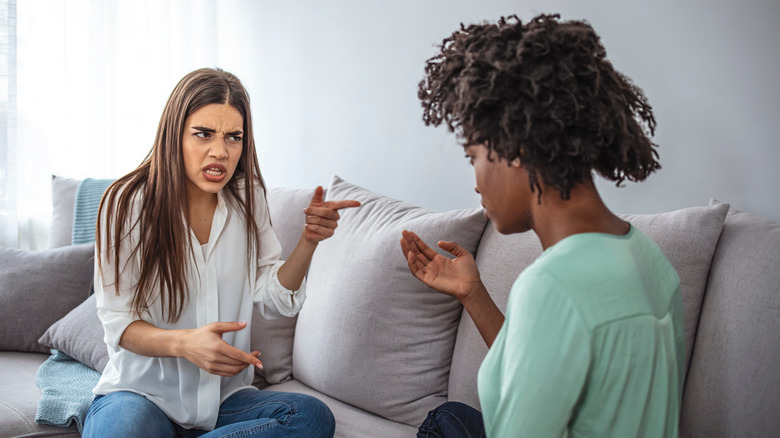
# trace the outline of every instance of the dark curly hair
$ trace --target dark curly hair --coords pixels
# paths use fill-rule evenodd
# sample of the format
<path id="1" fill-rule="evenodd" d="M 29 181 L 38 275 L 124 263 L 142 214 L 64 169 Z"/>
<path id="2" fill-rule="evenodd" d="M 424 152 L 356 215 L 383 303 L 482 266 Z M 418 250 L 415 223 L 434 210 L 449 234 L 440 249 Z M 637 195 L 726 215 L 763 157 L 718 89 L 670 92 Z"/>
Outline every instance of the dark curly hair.
<path id="1" fill-rule="evenodd" d="M 426 124 L 437 126 L 444 122 L 466 145 L 483 144 L 509 163 L 518 157 L 528 173 L 532 191 L 541 189 L 540 181 L 558 191 L 563 199 L 568 199 L 573 186 L 590 179 L 592 170 L 619 185 L 625 180 L 640 181 L 659 168 L 657 146 L 651 140 L 656 124 L 651 107 L 642 91 L 608 61 L 599 37 L 588 23 L 583 21 L 559 21 L 560 15 L 538 15 L 525 25 L 515 14 L 496 23 L 464 26 L 443 41 L 440 53 L 426 61 L 425 77 L 419 84 L 418 94 L 424 108 L 423 119 Z"/>

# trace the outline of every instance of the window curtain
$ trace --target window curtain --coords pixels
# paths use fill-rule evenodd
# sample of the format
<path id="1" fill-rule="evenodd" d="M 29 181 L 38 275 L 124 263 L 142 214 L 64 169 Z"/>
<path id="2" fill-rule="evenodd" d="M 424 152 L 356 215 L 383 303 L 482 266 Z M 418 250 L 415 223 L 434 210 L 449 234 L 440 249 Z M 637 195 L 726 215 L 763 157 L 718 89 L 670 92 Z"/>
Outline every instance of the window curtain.
<path id="1" fill-rule="evenodd" d="M 16 89 L 16 0 L 0 0 L 0 246 L 18 246 L 17 226 L 16 201 L 16 164 L 15 147 L 11 142 L 15 137 Z"/>
<path id="2" fill-rule="evenodd" d="M 46 249 L 51 219 L 51 177 L 55 175 L 71 178 L 116 178 L 136 168 L 150 150 L 165 101 L 179 79 L 196 68 L 219 66 L 217 35 L 217 0 L 149 0 L 0 0 L 3 10 L 3 64 L 9 71 L 0 71 L 4 87 L 2 99 L 3 123 L 0 176 L 0 245 L 32 249 Z"/>

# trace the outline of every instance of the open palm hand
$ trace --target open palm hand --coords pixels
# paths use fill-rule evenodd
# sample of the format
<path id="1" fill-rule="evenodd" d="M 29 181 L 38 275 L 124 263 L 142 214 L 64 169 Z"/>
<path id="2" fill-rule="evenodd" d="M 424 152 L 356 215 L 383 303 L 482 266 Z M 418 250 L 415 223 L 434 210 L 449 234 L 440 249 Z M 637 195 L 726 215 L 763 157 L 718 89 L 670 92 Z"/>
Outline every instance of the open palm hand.
<path id="1" fill-rule="evenodd" d="M 454 242 L 438 242 L 439 247 L 455 256 L 454 260 L 443 256 L 431 248 L 413 232 L 403 231 L 401 242 L 401 246 L 408 263 L 410 270 L 414 276 L 430 287 L 454 297 L 462 301 L 472 291 L 482 285 L 473 255 Z"/>

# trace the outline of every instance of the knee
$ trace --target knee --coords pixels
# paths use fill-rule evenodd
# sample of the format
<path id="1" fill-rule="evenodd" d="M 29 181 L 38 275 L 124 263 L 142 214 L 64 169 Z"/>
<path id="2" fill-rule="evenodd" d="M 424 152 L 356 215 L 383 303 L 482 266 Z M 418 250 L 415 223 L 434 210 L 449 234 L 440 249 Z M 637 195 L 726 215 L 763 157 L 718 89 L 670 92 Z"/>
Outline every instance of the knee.
<path id="1" fill-rule="evenodd" d="M 325 403 L 314 397 L 301 394 L 295 399 L 295 404 L 297 408 L 297 419 L 300 423 L 299 426 L 309 432 L 305 436 L 318 437 L 332 437 L 335 432 L 335 419 L 331 411 Z"/>
<path id="2" fill-rule="evenodd" d="M 102 396 L 94 401 L 89 409 L 85 420 L 83 437 L 97 436 L 108 436 L 104 434 L 107 430 L 123 431 L 126 436 L 131 436 L 135 433 L 142 433 L 153 424 L 156 429 L 173 431 L 172 424 L 165 414 L 153 403 L 141 395 L 128 392 L 118 392 Z"/>
<path id="3" fill-rule="evenodd" d="M 468 405 L 466 405 L 460 402 L 453 401 L 449 401 L 444 403 L 437 407 L 434 411 L 443 411 L 448 412 L 457 411 Z"/>
<path id="4" fill-rule="evenodd" d="M 484 436 L 484 428 L 481 413 L 472 407 L 460 402 L 446 402 L 429 412 L 426 418 L 418 429 L 418 437 L 475 436 Z"/>

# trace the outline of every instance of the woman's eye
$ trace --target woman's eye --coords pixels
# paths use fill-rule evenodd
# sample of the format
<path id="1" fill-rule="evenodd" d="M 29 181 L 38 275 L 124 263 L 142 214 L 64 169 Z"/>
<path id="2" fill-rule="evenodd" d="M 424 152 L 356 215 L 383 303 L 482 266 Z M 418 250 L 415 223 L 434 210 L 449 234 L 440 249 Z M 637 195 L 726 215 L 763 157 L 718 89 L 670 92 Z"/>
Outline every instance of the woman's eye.
<path id="1" fill-rule="evenodd" d="M 241 138 L 243 137 L 239 136 L 232 135 L 227 137 L 229 141 L 235 142 L 239 142 L 243 139 Z"/>
<path id="2" fill-rule="evenodd" d="M 200 131 L 198 133 L 197 131 L 194 135 L 199 138 L 207 138 L 211 135 L 209 133 Z"/>

